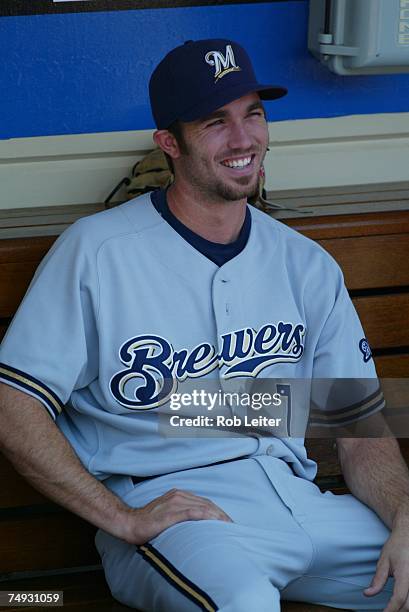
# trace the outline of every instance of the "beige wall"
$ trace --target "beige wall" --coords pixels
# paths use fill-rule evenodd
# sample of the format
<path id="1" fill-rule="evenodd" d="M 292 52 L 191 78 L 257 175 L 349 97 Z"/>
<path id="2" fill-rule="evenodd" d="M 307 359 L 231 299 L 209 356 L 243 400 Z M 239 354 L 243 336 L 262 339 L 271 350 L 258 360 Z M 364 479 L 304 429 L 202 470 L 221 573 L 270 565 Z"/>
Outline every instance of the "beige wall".
<path id="1" fill-rule="evenodd" d="M 344 117 L 321 120 L 288 121 L 269 124 L 270 148 L 266 158 L 267 188 L 269 192 L 384 183 L 394 183 L 408 180 L 409 139 L 409 113 Z M 132 167 L 152 146 L 152 131 L 143 131 L 49 137 L 0 141 L 0 209 L 6 209 L 77 204 L 93 204 L 102 202 L 120 179 L 129 175 Z"/>

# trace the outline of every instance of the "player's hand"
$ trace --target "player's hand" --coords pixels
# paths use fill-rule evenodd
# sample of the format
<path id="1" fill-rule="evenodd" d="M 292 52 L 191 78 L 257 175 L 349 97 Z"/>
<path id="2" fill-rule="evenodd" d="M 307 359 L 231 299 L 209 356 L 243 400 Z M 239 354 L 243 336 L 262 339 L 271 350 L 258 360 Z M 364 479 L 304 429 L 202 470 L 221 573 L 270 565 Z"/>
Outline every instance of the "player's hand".
<path id="1" fill-rule="evenodd" d="M 405 510 L 398 518 L 389 538 L 384 545 L 371 586 L 364 590 L 365 596 L 373 596 L 379 593 L 383 588 L 389 576 L 394 576 L 394 587 L 392 596 L 384 612 L 409 612 L 409 511 Z"/>
<path id="2" fill-rule="evenodd" d="M 185 521 L 212 519 L 228 522 L 233 521 L 226 513 L 210 500 L 179 489 L 172 489 L 139 509 L 131 509 L 128 514 L 125 540 L 130 543 L 139 545 L 147 542 L 172 525 Z"/>

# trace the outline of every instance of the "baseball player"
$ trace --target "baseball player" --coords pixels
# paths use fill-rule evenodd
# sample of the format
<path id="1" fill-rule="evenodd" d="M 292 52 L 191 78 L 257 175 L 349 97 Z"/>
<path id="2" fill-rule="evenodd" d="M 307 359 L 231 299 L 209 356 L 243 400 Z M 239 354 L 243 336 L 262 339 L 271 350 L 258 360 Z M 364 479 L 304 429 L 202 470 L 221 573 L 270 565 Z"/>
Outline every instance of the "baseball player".
<path id="1" fill-rule="evenodd" d="M 170 52 L 154 70 L 150 83 L 150 98 L 157 129 L 153 139 L 171 160 L 176 178 L 167 191 L 157 190 L 110 210 L 80 220 L 64 232 L 41 263 L 0 349 L 1 400 L 0 419 L 1 444 L 15 465 L 39 490 L 100 528 L 95 539 L 111 591 L 118 600 L 139 610 L 176 612 L 200 610 L 277 612 L 282 599 L 309 601 L 350 610 L 409 610 L 409 480 L 407 470 L 394 439 L 337 439 L 344 475 L 353 495 L 322 494 L 313 482 L 317 465 L 307 457 L 303 437 L 310 407 L 298 390 L 297 380 L 367 379 L 353 398 L 323 402 L 314 407 L 314 421 L 327 427 L 376 418 L 383 405 L 370 350 L 335 261 L 316 244 L 246 204 L 254 192 L 268 143 L 268 131 L 262 101 L 284 97 L 286 89 L 258 82 L 245 49 L 231 40 L 188 41 Z M 160 427 L 173 398 L 189 384 L 227 391 L 236 383 L 255 382 L 268 379 L 284 406 L 281 434 L 267 436 L 260 426 L 229 434 L 216 428 L 211 435 L 170 435 Z"/>

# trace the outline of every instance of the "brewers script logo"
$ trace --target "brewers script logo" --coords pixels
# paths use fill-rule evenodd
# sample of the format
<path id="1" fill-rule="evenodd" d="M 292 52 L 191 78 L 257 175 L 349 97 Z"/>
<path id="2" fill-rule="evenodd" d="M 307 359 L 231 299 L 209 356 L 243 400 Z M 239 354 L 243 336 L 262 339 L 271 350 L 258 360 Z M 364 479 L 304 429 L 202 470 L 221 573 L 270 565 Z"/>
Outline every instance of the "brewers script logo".
<path id="1" fill-rule="evenodd" d="M 241 68 L 237 66 L 233 51 L 231 45 L 226 45 L 226 53 L 225 57 L 220 51 L 209 51 L 205 57 L 205 61 L 210 65 L 215 67 L 215 83 L 224 76 L 228 73 L 241 70 Z"/>
<path id="2" fill-rule="evenodd" d="M 256 377 L 265 367 L 278 363 L 299 361 L 304 351 L 305 326 L 301 324 L 279 322 L 275 325 L 269 324 L 263 326 L 257 331 L 251 328 L 245 328 L 222 335 L 219 353 L 210 343 L 202 343 L 189 350 L 184 348 L 176 351 L 166 339 L 157 335 L 141 335 L 128 340 L 120 347 L 119 358 L 125 367 L 115 374 L 110 380 L 110 390 L 115 399 L 122 405 L 130 409 L 148 410 L 166 403 L 177 388 L 178 383 L 190 378 L 199 378 L 218 368 L 226 367 L 222 377 L 226 379 L 237 377 Z"/>

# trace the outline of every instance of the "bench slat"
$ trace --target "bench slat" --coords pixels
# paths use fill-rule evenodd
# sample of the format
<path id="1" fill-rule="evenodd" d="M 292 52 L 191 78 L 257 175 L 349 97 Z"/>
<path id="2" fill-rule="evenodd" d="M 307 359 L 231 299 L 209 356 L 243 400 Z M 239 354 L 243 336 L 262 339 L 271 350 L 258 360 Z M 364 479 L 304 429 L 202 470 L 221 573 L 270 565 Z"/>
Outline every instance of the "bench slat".
<path id="1" fill-rule="evenodd" d="M 318 241 L 326 239 L 336 238 L 384 235 L 409 233 L 409 211 L 389 211 L 387 212 L 378 212 L 332 215 L 325 215 L 317 217 L 309 217 L 286 219 L 281 220 L 286 224 L 307 236 Z"/>

